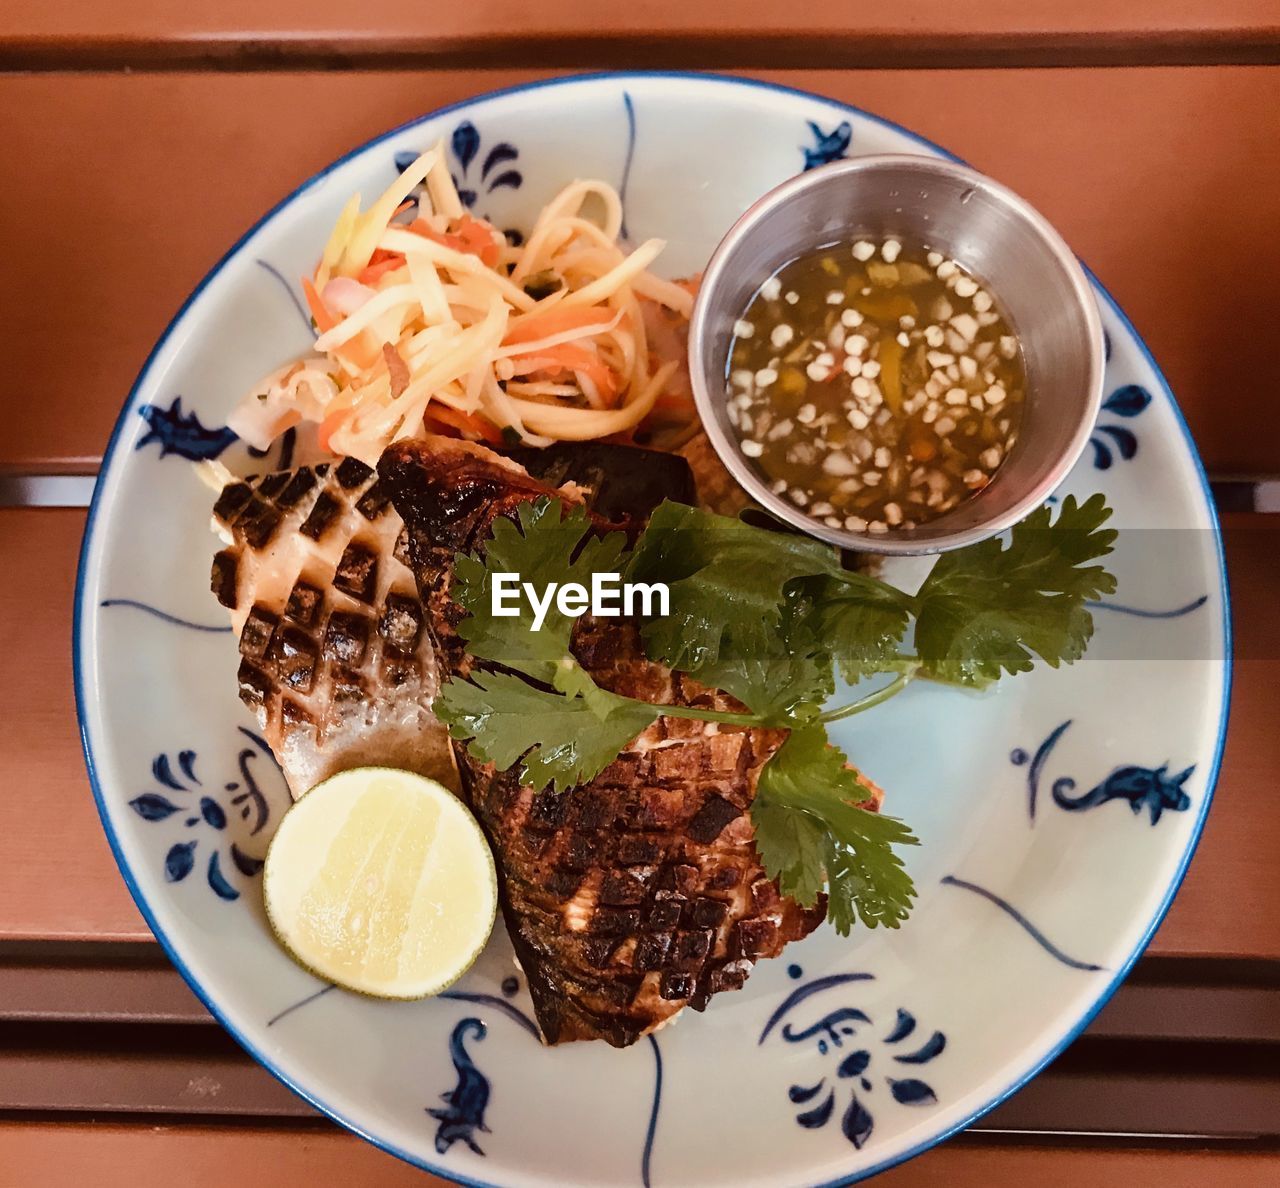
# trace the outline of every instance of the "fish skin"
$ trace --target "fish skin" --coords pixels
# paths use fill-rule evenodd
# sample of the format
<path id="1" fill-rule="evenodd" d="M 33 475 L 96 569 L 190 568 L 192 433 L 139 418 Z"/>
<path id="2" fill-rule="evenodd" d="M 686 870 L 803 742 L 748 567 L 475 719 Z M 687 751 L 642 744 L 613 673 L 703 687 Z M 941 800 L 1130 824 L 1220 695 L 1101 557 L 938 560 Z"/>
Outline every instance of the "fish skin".
<path id="1" fill-rule="evenodd" d="M 282 767 L 295 800 L 328 776 L 357 766 L 384 765 L 419 772 L 457 791 L 458 778 L 447 733 L 430 709 L 437 688 L 435 650 L 424 631 L 402 523 L 372 468 L 352 458 L 226 482 L 215 503 L 212 526 L 228 545 L 213 558 L 210 588 L 227 610 L 241 649 L 239 691 Z M 555 449 L 526 453 L 525 460 L 570 496 L 609 506 L 614 499 L 636 501 L 636 490 L 615 491 L 609 477 L 630 448 L 594 442 L 566 452 Z M 641 500 L 645 513 L 665 495 L 691 499 L 694 487 L 686 464 L 674 456 L 648 453 Z M 529 477 L 523 465 L 483 450 L 484 456 L 511 475 Z M 593 482 L 595 489 L 579 490 L 574 477 Z M 482 449 L 455 440 L 455 450 Z"/>
<path id="2" fill-rule="evenodd" d="M 364 765 L 391 766 L 424 774 L 457 791 L 458 782 L 447 731 L 430 710 L 438 685 L 434 655 L 404 548 L 403 525 L 371 468 L 350 459 L 227 483 L 214 506 L 214 528 L 228 545 L 213 558 L 212 592 L 228 610 L 240 649 L 239 692 L 281 765 L 294 799 L 337 772 Z"/>
<path id="3" fill-rule="evenodd" d="M 660 1028 L 688 1005 L 702 1010 L 716 993 L 741 987 L 756 960 L 778 955 L 786 943 L 809 934 L 825 918 L 825 897 L 808 910 L 781 894 L 758 858 L 749 814 L 761 768 L 787 737 L 784 730 L 735 727 L 662 716 L 588 785 L 560 794 L 522 787 L 515 771 L 500 772 L 454 744 L 464 794 L 486 831 L 497 861 L 503 911 L 547 1044 L 598 1038 L 621 1048 Z M 464 679 L 475 663 L 455 631 L 463 613 L 450 596 L 455 553 L 482 549 L 497 516 L 512 516 L 521 503 L 548 496 L 577 503 L 577 491 L 550 488 L 482 449 L 440 439 L 392 445 L 379 463 L 379 473 L 408 529 L 408 549 L 442 675 Z M 734 699 L 645 658 L 635 623 L 581 618 L 570 647 L 599 684 L 618 693 L 656 702 L 742 710 Z"/>

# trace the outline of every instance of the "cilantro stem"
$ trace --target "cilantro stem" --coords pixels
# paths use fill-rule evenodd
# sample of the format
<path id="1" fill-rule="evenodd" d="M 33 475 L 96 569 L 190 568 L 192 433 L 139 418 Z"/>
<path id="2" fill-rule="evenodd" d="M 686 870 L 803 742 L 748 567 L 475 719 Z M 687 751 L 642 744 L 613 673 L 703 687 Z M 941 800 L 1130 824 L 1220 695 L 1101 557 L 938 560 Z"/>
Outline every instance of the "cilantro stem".
<path id="1" fill-rule="evenodd" d="M 964 681 L 940 675 L 926 667 L 925 663 L 918 655 L 907 653 L 900 653 L 894 665 L 903 671 L 912 671 L 914 678 L 952 687 L 972 690 L 975 686 Z"/>
<path id="2" fill-rule="evenodd" d="M 887 596 L 898 605 L 914 615 L 917 608 L 917 598 L 901 590 L 884 580 L 863 572 L 840 568 L 832 570 L 829 576 L 845 585 L 860 588 Z"/>
<path id="3" fill-rule="evenodd" d="M 682 706 L 647 702 L 637 699 L 628 699 L 649 707 L 658 709 L 663 716 L 749 726 L 759 726 L 764 723 L 760 715 L 708 709 L 694 706 Z"/>
<path id="4" fill-rule="evenodd" d="M 915 677 L 916 665 L 912 665 L 899 674 L 892 682 L 878 690 L 844 706 L 824 712 L 816 720 L 824 725 L 849 717 L 880 705 L 902 691 Z"/>
<path id="5" fill-rule="evenodd" d="M 898 661 L 899 673 L 888 685 L 853 702 L 825 712 L 816 718 L 817 722 L 825 724 L 846 718 L 873 708 L 887 701 L 900 692 L 921 673 L 922 661 L 914 655 L 901 655 Z M 763 726 L 768 724 L 763 715 L 716 710 L 699 707 L 646 702 L 635 698 L 625 698 L 636 704 L 658 709 L 663 716 L 747 726 Z"/>

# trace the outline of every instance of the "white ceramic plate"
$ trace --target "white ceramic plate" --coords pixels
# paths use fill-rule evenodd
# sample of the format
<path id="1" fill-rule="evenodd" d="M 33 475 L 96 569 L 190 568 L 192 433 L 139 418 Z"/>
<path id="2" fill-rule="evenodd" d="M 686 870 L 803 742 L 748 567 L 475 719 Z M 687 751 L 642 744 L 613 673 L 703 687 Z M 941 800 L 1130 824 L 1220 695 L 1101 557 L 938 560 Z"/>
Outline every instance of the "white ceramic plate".
<path id="1" fill-rule="evenodd" d="M 75 669 L 85 751 L 104 826 L 135 900 L 174 962 L 214 1014 L 258 1060 L 323 1111 L 397 1155 L 453 1179 L 507 1185 L 791 1185 L 849 1181 L 921 1151 L 1001 1101 L 1064 1047 L 1102 1005 L 1150 937 L 1176 890 L 1203 824 L 1221 752 L 1229 680 L 1227 604 L 1218 531 L 1202 469 L 1170 392 L 1132 326 L 1099 288 L 1110 349 L 1105 406 L 1091 447 L 1063 489 L 1107 493 L 1119 528 L 1117 601 L 1098 610 L 1091 654 L 1072 668 L 1009 679 L 985 697 L 918 685 L 874 715 L 839 724 L 837 739 L 888 791 L 890 810 L 914 825 L 923 843 L 908 859 L 921 896 L 906 927 L 840 939 L 827 927 L 755 971 L 746 988 L 624 1052 L 597 1043 L 542 1049 L 501 928 L 475 970 L 447 996 L 415 1004 L 385 1004 L 327 991 L 277 948 L 263 920 L 256 867 L 288 796 L 235 693 L 236 647 L 208 590 L 210 498 L 187 459 L 223 452 L 231 465 L 251 465 L 221 425 L 237 397 L 263 374 L 307 346 L 311 334 L 287 279 L 306 272 L 349 193 L 376 194 L 394 177 L 396 159 L 445 137 L 466 202 L 502 227 L 520 228 L 568 178 L 598 175 L 620 186 L 632 239 L 661 234 L 671 243 L 661 265 L 670 276 L 699 270 L 726 228 L 760 194 L 799 170 L 849 153 L 941 151 L 896 126 L 817 96 L 729 78 L 662 74 L 571 78 L 482 97 L 398 129 L 349 154 L 286 199 L 236 245 L 191 296 L 145 365 L 108 446 L 86 533 L 77 597 Z"/>

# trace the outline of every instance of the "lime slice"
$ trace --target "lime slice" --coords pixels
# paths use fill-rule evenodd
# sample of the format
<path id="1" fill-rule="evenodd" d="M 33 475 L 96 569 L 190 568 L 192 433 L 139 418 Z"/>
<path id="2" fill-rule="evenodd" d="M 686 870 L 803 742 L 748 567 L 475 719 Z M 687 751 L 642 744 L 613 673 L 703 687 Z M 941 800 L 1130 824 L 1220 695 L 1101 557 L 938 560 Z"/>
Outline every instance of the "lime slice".
<path id="1" fill-rule="evenodd" d="M 492 855 L 477 823 L 460 801 L 439 783 L 411 773 L 387 768 L 361 768 L 340 773 L 316 786 L 287 812 L 269 848 L 263 878 L 266 912 L 276 936 L 293 957 L 316 975 L 353 991 L 382 998 L 415 1000 L 444 990 L 470 967 L 488 940 L 496 915 L 496 878 Z"/>

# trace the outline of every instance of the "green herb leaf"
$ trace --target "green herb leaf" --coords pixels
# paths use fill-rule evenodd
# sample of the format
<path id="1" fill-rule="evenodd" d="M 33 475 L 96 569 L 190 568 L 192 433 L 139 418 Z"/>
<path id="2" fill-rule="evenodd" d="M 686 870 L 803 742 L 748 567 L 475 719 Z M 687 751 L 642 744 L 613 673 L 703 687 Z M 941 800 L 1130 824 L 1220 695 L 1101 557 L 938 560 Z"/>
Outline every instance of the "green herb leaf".
<path id="1" fill-rule="evenodd" d="M 626 699 L 596 688 L 590 698 L 579 696 L 568 697 L 530 685 L 514 674 L 477 672 L 470 681 L 454 680 L 445 684 L 434 702 L 435 713 L 447 724 L 455 738 L 468 740 L 468 751 L 482 762 L 491 762 L 504 771 L 523 759 L 521 781 L 539 791 L 549 785 L 561 792 L 590 781 L 615 759 L 621 750 L 659 717 L 662 708 Z"/>
<path id="2" fill-rule="evenodd" d="M 1083 656 L 1094 627 L 1085 602 L 1116 590 L 1115 579 L 1104 567 L 1087 563 L 1110 553 L 1118 533 L 1101 527 L 1112 513 L 1099 493 L 1080 505 L 1072 495 L 1063 500 L 1055 523 L 1046 505 L 1013 528 L 1007 545 L 999 537 L 941 556 L 917 596 L 916 648 L 929 673 L 975 687 L 997 680 L 1003 672 L 1014 674 L 1031 670 L 1034 652 L 1054 668 Z"/>
<path id="3" fill-rule="evenodd" d="M 847 827 L 852 821 L 830 828 L 825 838 L 824 855 L 828 881 L 828 918 L 839 935 L 848 936 L 856 923 L 868 928 L 882 926 L 896 929 L 909 916 L 916 893 L 913 882 L 891 846 L 918 843 L 906 825 L 897 819 L 854 807 L 849 813 L 858 815 L 857 834 Z"/>
<path id="4" fill-rule="evenodd" d="M 701 682 L 737 697 L 767 725 L 786 725 L 813 716 L 835 689 L 830 649 L 812 631 L 813 603 L 801 590 L 792 590 L 784 600 L 777 630 L 761 641 L 745 647 L 739 635 L 730 635 L 723 639 L 716 660 L 702 663 L 693 674 Z"/>
<path id="5" fill-rule="evenodd" d="M 1095 561 L 1110 552 L 1117 533 L 1102 527 L 1110 513 L 1100 495 L 1081 504 L 1068 496 L 1055 519 L 1043 508 L 1014 529 L 1006 545 L 995 539 L 941 558 L 915 598 L 869 576 L 843 571 L 833 549 L 809 538 L 772 532 L 670 502 L 659 507 L 629 561 L 627 580 L 668 583 L 672 613 L 643 625 L 648 655 L 741 699 L 760 723 L 789 726 L 791 735 L 762 771 L 752 812 L 758 852 L 784 893 L 813 905 L 825 884 L 833 926 L 846 935 L 854 925 L 897 927 L 909 910 L 915 891 L 895 847 L 917 843 L 902 822 L 858 807 L 871 796 L 815 716 L 834 685 L 832 656 L 848 680 L 895 669 L 976 686 L 1031 668 L 1037 655 L 1054 666 L 1080 657 L 1093 630 L 1086 602 L 1115 590 L 1115 579 Z M 559 503 L 543 501 L 520 508 L 517 524 L 500 519 L 483 558 L 458 556 L 454 594 L 468 615 L 458 629 L 473 655 L 514 672 L 475 672 L 471 681 L 450 681 L 436 700 L 437 713 L 477 758 L 506 770 L 520 762 L 523 783 L 565 790 L 589 782 L 666 709 L 599 689 L 568 650 L 574 620 L 550 607 L 540 631 L 532 631 L 533 611 L 502 618 L 491 613 L 492 574 L 513 571 L 538 589 L 575 580 L 589 589 L 593 572 L 613 571 L 624 563 L 622 534 L 596 538 L 581 508 L 563 515 Z M 913 611 L 917 658 L 899 653 Z M 679 714 L 717 715 L 681 706 Z"/>
<path id="6" fill-rule="evenodd" d="M 727 640 L 740 657 L 769 652 L 781 629 L 786 585 L 798 577 L 841 571 L 834 548 L 811 538 L 761 529 L 736 520 L 667 501 L 657 508 L 633 553 L 627 576 L 629 580 L 667 582 L 670 592 L 670 615 L 647 622 L 643 634 L 649 657 L 696 676 L 716 665 Z"/>
<path id="7" fill-rule="evenodd" d="M 845 755 L 828 743 L 825 730 L 816 723 L 797 727 L 761 772 L 752 812 L 757 847 L 767 872 L 778 879 L 781 890 L 807 907 L 815 901 L 825 876 L 829 896 L 828 915 L 838 932 L 846 936 L 856 921 L 870 927 L 897 927 L 908 913 L 916 891 L 894 846 L 918 844 L 906 826 L 895 819 L 856 806 L 871 799 L 872 793 L 847 766 Z"/>
<path id="8" fill-rule="evenodd" d="M 767 872 L 777 879 L 780 891 L 806 907 L 813 905 L 826 882 L 824 846 L 827 834 L 823 822 L 817 817 L 758 791 L 751 810 L 756 844 Z M 769 768 L 768 764 L 762 771 L 761 785 Z"/>
<path id="9" fill-rule="evenodd" d="M 560 501 L 545 499 L 519 506 L 517 523 L 505 518 L 496 519 L 483 558 L 458 554 L 452 596 L 469 616 L 457 628 L 473 656 L 511 667 L 537 680 L 553 683 L 569 650 L 569 641 L 574 621 L 551 604 L 538 631 L 532 630 L 535 615 L 522 594 L 517 616 L 501 617 L 492 614 L 492 578 L 498 572 L 516 573 L 542 595 L 552 583 L 578 582 L 589 590 L 593 572 L 619 572 L 626 537 L 621 532 L 585 539 L 591 526 L 584 508 L 576 507 L 563 516 Z"/>
<path id="10" fill-rule="evenodd" d="M 811 622 L 814 637 L 823 641 L 833 654 L 844 679 L 852 684 L 867 676 L 893 669 L 899 660 L 899 646 L 909 622 L 909 612 L 902 598 L 891 591 L 824 578 L 816 581 L 812 597 L 814 606 Z"/>

